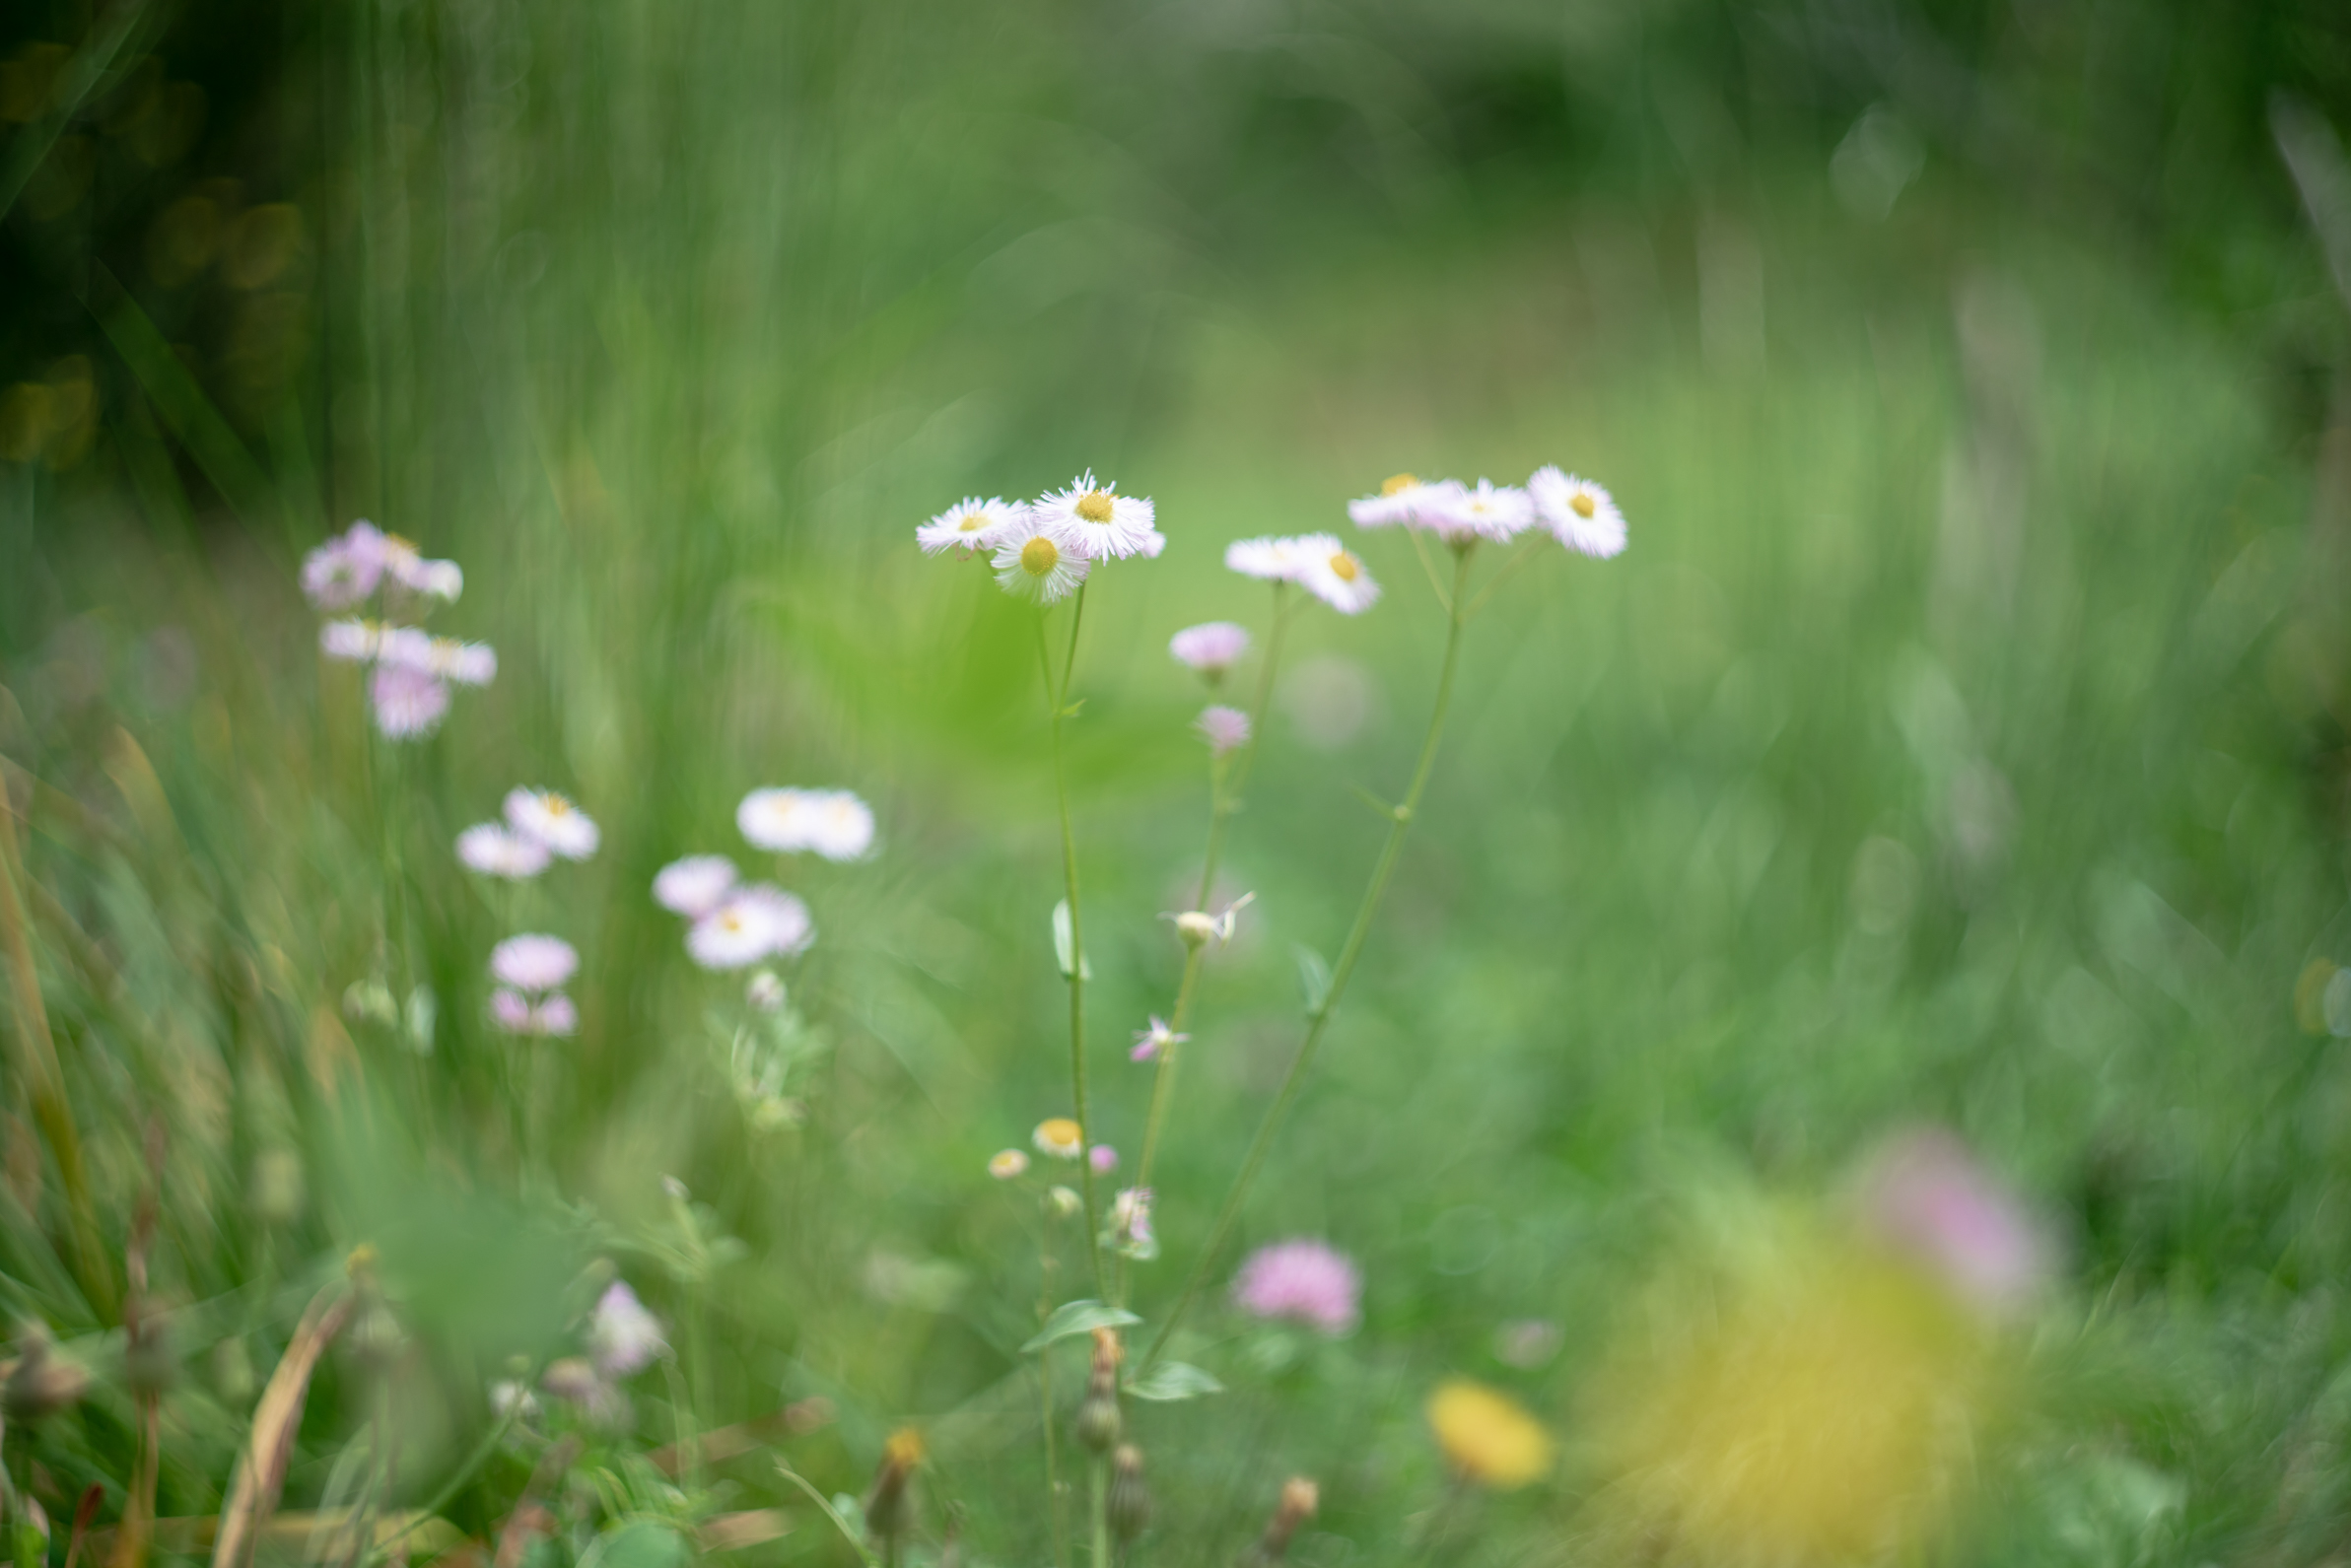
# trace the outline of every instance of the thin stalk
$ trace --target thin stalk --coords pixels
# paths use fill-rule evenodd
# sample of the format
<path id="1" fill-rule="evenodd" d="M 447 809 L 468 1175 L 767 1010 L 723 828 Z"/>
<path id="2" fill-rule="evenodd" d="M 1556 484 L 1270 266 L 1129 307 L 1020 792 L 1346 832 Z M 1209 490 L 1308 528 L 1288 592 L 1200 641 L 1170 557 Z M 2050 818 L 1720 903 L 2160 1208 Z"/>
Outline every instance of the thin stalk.
<path id="1" fill-rule="evenodd" d="M 1192 908 L 1207 911 L 1219 863 L 1225 827 L 1238 807 L 1238 796 L 1254 756 L 1269 704 L 1290 608 L 1284 601 L 1285 582 L 1277 579 L 1273 585 L 1273 609 L 1266 649 L 1249 715 L 1249 739 L 1231 759 L 1210 758 L 1210 815 L 1200 890 Z M 1172 1103 L 1183 1044 L 1177 1042 L 1163 1049 L 1154 1072 L 1144 1141 L 1138 1168 L 1136 1187 L 1148 1190 L 1155 1155 Z M 1205 961 L 1206 943 L 1189 948 L 1169 1025 L 1170 1033 L 1184 1034 Z M 1127 1261 L 1121 1257 L 1115 1305 L 1126 1304 Z"/>
<path id="2" fill-rule="evenodd" d="M 1107 1477 L 1108 1460 L 1098 1455 L 1091 1461 L 1091 1512 L 1092 1561 L 1095 1568 L 1111 1568 L 1110 1540 L 1107 1514 Z"/>
<path id="3" fill-rule="evenodd" d="M 373 1545 L 366 1560 L 370 1563 L 380 1562 L 391 1554 L 402 1541 L 425 1524 L 440 1516 L 504 1442 L 512 1430 L 521 1402 L 518 1399 L 450 1474 L 434 1496 L 413 1513 L 409 1522 Z"/>
<path id="4" fill-rule="evenodd" d="M 1474 617 L 1488 599 L 1512 577 L 1539 552 L 1551 536 L 1546 532 L 1538 530 L 1481 588 L 1464 613 L 1465 621 Z"/>
<path id="5" fill-rule="evenodd" d="M 1052 1372 L 1053 1358 L 1049 1353 L 1039 1355 L 1041 1417 L 1045 1446 L 1048 1488 L 1048 1516 L 1054 1546 L 1056 1568 L 1069 1568 L 1068 1524 L 1066 1502 L 1059 1477 Z M 1049 1205 L 1043 1209 L 1040 1233 L 1040 1297 L 1038 1309 L 1040 1328 L 1049 1319 L 1054 1307 L 1053 1275 L 1057 1266 L 1052 1248 L 1053 1212 Z"/>
<path id="6" fill-rule="evenodd" d="M 1050 649 L 1040 616 L 1038 624 L 1039 646 L 1052 715 L 1052 753 L 1065 871 L 1065 899 L 1070 913 L 1071 956 L 1069 976 L 1072 1072 L 1074 1117 L 1079 1128 L 1079 1173 L 1086 1217 L 1085 1248 L 1091 1260 L 1098 1299 L 1108 1300 L 1109 1282 L 1102 1256 L 1093 1167 L 1083 1030 L 1083 988 L 1084 966 L 1078 881 L 1066 772 L 1063 731 L 1069 671 L 1074 666 L 1076 619 L 1081 616 L 1083 601 L 1081 584 L 1064 681 L 1055 685 Z"/>
<path id="7" fill-rule="evenodd" d="M 1307 1031 L 1272 1106 L 1265 1116 L 1179 1299 L 1161 1326 L 1137 1372 L 1138 1378 L 1156 1362 L 1204 1285 L 1235 1224 L 1278 1132 L 1299 1091 L 1332 1015 L 1345 992 L 1428 781 L 1448 714 L 1464 624 L 1461 602 L 1473 551 L 1460 549 L 1452 592 L 1448 597 L 1448 635 L 1434 705 L 1408 793 L 1392 814 L 1392 825 L 1348 935 L 1333 968 L 1329 989 L 1309 1018 Z"/>

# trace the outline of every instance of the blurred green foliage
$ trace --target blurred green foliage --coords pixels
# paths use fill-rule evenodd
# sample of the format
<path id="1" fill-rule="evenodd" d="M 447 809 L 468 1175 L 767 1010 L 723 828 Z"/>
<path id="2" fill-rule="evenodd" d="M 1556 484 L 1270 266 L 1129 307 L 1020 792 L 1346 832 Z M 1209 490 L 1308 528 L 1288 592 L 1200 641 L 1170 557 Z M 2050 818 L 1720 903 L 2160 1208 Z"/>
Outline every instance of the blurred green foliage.
<path id="1" fill-rule="evenodd" d="M 1325 1234 L 1364 1265 L 1365 1327 L 1331 1344 L 1204 1313 L 1186 1349 L 1233 1392 L 1139 1413 L 1168 1560 L 1230 1561 L 1292 1470 L 1324 1482 L 1302 1562 L 1406 1561 L 1446 1484 L 1419 1400 L 1453 1371 L 1507 1386 L 1578 1447 L 1587 1392 L 1661 1260 L 1743 1226 L 1740 1193 L 1832 1194 L 1890 1129 L 1954 1126 L 2066 1234 L 2066 1289 L 2037 1329 L 1952 1555 L 2061 1564 L 2325 1560 L 2348 1529 L 2344 1178 L 2351 1143 L 2343 832 L 2351 455 L 2344 305 L 2276 136 L 2279 103 L 2351 127 L 2351 25 L 2329 4 L 912 5 L 149 4 L 18 7 L 0 22 L 0 177 L 24 179 L 0 233 L 0 727 L 39 983 L 82 1145 L 99 1272 L 17 1056 L 10 1057 L 0 1295 L 98 1373 L 93 1398 L 4 1450 L 60 1522 L 92 1481 L 117 1520 L 138 1439 L 114 1296 L 142 1199 L 177 1355 L 159 1511 L 215 1512 L 255 1395 L 312 1291 L 365 1242 L 402 1324 L 399 1492 L 421 1503 L 476 1444 L 507 1358 L 565 1354 L 607 1259 L 671 1322 L 690 1383 L 640 1381 L 637 1447 L 795 1405 L 787 1454 L 826 1494 L 861 1492 L 899 1420 L 931 1430 L 933 1498 L 963 1502 L 977 1561 L 1044 1560 L 1033 1385 L 1036 1221 L 981 1170 L 1069 1093 L 1048 924 L 1058 852 L 1028 617 L 965 568 L 916 557 L 913 524 L 967 492 L 1032 495 L 1086 464 L 1158 501 L 1166 560 L 1105 571 L 1088 619 L 1074 736 L 1102 1135 L 1135 1149 L 1146 1091 L 1123 1048 L 1181 968 L 1158 912 L 1182 906 L 1206 815 L 1189 680 L 1160 651 L 1177 626 L 1264 608 L 1216 560 L 1231 537 L 1318 528 L 1396 468 L 1511 480 L 1556 459 L 1608 482 L 1632 519 L 1621 562 L 1541 561 L 1475 629 L 1453 734 L 1366 966 L 1246 1224 L 1251 1239 Z M 1402 788 L 1443 628 L 1402 541 L 1365 536 L 1388 599 L 1361 621 L 1303 620 L 1228 866 L 1251 933 L 1213 966 L 1136 1306 L 1162 1311 L 1295 1039 L 1297 944 L 1334 950 L 1381 830 L 1348 788 Z M 806 1121 L 762 1126 L 729 1091 L 734 991 L 690 967 L 647 884 L 676 854 L 731 852 L 741 793 L 784 782 L 857 788 L 883 823 L 875 861 L 795 874 L 821 935 L 794 977 Z M 350 669 L 317 661 L 295 564 L 356 514 L 464 563 L 451 628 L 499 647 L 501 675 L 413 750 L 373 742 Z M 582 947 L 584 1028 L 529 1092 L 484 1020 L 492 941 L 556 928 Z M 605 827 L 603 852 L 506 896 L 465 877 L 448 847 L 517 783 L 565 787 Z M 287 1506 L 349 1496 L 380 1380 L 338 1351 L 305 1416 Z M 1483 1558 L 1608 1556 L 1577 1467 L 1484 1506 Z M 670 1556 L 676 1495 L 620 1442 L 582 1460 L 631 1529 L 605 1554 Z M 758 1450 L 724 1466 L 713 1506 L 797 1510 L 795 1532 L 744 1556 L 848 1558 Z M 503 1449 L 449 1506 L 478 1535 L 514 1507 L 531 1463 Z M 1556 1325 L 1556 1354 L 1516 1365 L 1497 1329 Z M 523 1179 L 533 1115 L 554 1175 Z"/>

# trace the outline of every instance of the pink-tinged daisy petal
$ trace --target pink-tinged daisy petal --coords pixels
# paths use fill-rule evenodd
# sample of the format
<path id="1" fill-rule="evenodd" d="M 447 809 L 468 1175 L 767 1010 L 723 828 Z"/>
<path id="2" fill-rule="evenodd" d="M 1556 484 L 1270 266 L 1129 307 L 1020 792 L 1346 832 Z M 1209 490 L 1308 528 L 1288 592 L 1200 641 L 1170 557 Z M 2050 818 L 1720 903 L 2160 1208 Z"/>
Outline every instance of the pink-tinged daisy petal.
<path id="1" fill-rule="evenodd" d="M 429 673 L 404 665 L 379 664 L 370 681 L 371 707 L 379 729 L 385 737 L 397 740 L 423 737 L 435 730 L 448 712 L 451 698 L 448 687 Z"/>
<path id="2" fill-rule="evenodd" d="M 1531 477 L 1528 488 L 1544 523 L 1566 548 L 1604 560 L 1623 553 L 1628 537 L 1624 515 L 1605 488 L 1553 466 L 1544 467 Z"/>
<path id="3" fill-rule="evenodd" d="M 967 552 L 991 549 L 1002 535 L 1019 522 L 1027 510 L 1023 503 L 1008 503 L 999 498 L 967 497 L 956 506 L 936 514 L 917 529 L 917 541 L 926 554 L 935 555 L 951 548 Z"/>
<path id="4" fill-rule="evenodd" d="M 1295 541 L 1302 563 L 1297 579 L 1302 586 L 1342 613 L 1355 615 L 1371 607 L 1379 598 L 1382 590 L 1361 560 L 1347 549 L 1335 535 L 1313 533 Z"/>
<path id="5" fill-rule="evenodd" d="M 662 867 L 652 883 L 655 901 L 674 913 L 696 920 L 715 910 L 736 884 L 737 870 L 732 861 L 723 855 L 706 854 L 683 857 Z"/>
<path id="6" fill-rule="evenodd" d="M 1170 640 L 1169 650 L 1172 657 L 1214 682 L 1246 653 L 1252 640 L 1245 629 L 1231 622 L 1210 622 L 1179 630 Z"/>
<path id="7" fill-rule="evenodd" d="M 456 852 L 462 864 L 480 873 L 520 881 L 537 875 L 548 867 L 550 856 L 546 846 L 496 823 L 483 823 L 464 830 L 456 840 Z"/>
<path id="8" fill-rule="evenodd" d="M 578 970 L 579 960 L 576 949 L 567 941 L 551 935 L 528 933 L 506 938 L 493 949 L 490 965 L 492 976 L 502 983 L 521 990 L 534 992 L 551 990 L 567 983 Z"/>
<path id="9" fill-rule="evenodd" d="M 504 802 L 505 815 L 516 831 L 546 846 L 553 853 L 572 860 L 584 860 L 593 855 L 600 844 L 600 830 L 571 799 L 557 792 L 519 787 L 510 791 Z"/>

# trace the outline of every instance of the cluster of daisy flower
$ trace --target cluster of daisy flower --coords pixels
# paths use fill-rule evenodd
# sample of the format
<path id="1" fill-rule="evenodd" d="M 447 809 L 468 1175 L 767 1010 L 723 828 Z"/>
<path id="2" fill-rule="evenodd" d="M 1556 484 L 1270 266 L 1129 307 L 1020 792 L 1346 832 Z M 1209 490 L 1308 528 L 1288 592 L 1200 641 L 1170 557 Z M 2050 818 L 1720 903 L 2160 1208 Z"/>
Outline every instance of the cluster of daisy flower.
<path id="1" fill-rule="evenodd" d="M 1152 1193 L 1145 1187 L 1120 1189 L 1114 1199 L 1102 1243 L 1131 1258 L 1146 1261 L 1158 1254 L 1151 1226 Z M 1107 1144 L 1086 1145 L 1077 1121 L 1059 1117 L 1040 1122 L 1032 1132 L 1032 1144 L 1041 1155 L 1073 1165 L 1082 1157 L 1096 1176 L 1107 1176 L 1119 1168 L 1118 1150 Z M 1005 1148 L 989 1158 L 988 1173 L 999 1181 L 1012 1181 L 1030 1172 L 1030 1155 L 1017 1148 Z M 1047 1207 L 1058 1214 L 1075 1215 L 1083 1205 L 1075 1193 L 1065 1185 L 1054 1184 L 1043 1194 Z"/>
<path id="2" fill-rule="evenodd" d="M 1359 527 L 1401 526 L 1429 532 L 1448 544 L 1465 545 L 1482 540 L 1503 542 L 1540 526 L 1571 550 L 1604 560 L 1622 553 L 1627 539 L 1625 519 L 1606 489 L 1549 464 L 1535 472 L 1524 487 L 1496 486 L 1482 477 L 1474 487 L 1452 479 L 1424 482 L 1408 473 L 1387 479 L 1378 495 L 1350 501 L 1348 514 Z"/>
<path id="3" fill-rule="evenodd" d="M 480 874 L 517 882 L 536 877 L 557 858 L 585 862 L 600 846 L 600 832 L 593 820 L 567 797 L 555 791 L 516 787 L 503 800 L 504 821 L 475 824 L 458 835 L 455 848 L 461 863 Z M 578 968 L 577 950 L 556 935 L 528 933 L 508 938 L 493 949 L 490 971 L 499 984 L 490 1000 L 491 1020 L 505 1033 L 533 1036 L 570 1036 L 578 1031 L 578 1008 L 561 989 Z"/>
<path id="4" fill-rule="evenodd" d="M 578 1408 L 592 1424 L 611 1429 L 624 1429 L 631 1420 L 629 1402 L 620 1385 L 670 1350 L 660 1325 L 625 1281 L 615 1280 L 602 1291 L 584 1328 L 584 1354 L 559 1358 L 546 1365 L 538 1389 L 560 1403 Z M 491 1405 L 503 1416 L 528 1423 L 541 1413 L 537 1399 L 525 1385 L 509 1379 L 490 1386 Z"/>
<path id="5" fill-rule="evenodd" d="M 804 901 L 772 883 L 743 883 L 733 860 L 719 854 L 693 854 L 667 864 L 656 875 L 653 890 L 657 903 L 691 921 L 685 947 L 696 963 L 715 971 L 740 970 L 769 959 L 795 957 L 812 943 L 816 931 Z M 748 793 L 737 808 L 737 827 L 751 846 L 778 853 L 810 852 L 837 862 L 860 859 L 871 850 L 876 825 L 870 807 L 852 791 L 764 786 Z M 780 980 L 764 969 L 752 977 L 746 999 L 760 1011 L 775 1012 L 784 1004 Z"/>
<path id="6" fill-rule="evenodd" d="M 1224 564 L 1232 571 L 1264 580 L 1296 583 L 1343 614 L 1358 615 L 1377 602 L 1382 590 L 1361 560 L 1332 534 L 1319 532 L 1302 535 L 1258 537 L 1236 541 L 1227 547 Z M 1181 661 L 1201 669 L 1196 653 L 1171 646 L 1171 652 Z"/>
<path id="7" fill-rule="evenodd" d="M 1166 539 L 1156 528 L 1153 504 L 1148 498 L 1118 495 L 1115 483 L 1098 482 L 1089 469 L 1064 488 L 1027 503 L 970 497 L 917 528 L 917 539 L 926 553 L 985 554 L 1003 587 L 1016 596 L 1047 606 L 1077 590 L 1096 562 L 1139 556 L 1155 559 L 1165 549 Z"/>
<path id="8" fill-rule="evenodd" d="M 314 607 L 330 613 L 349 611 L 376 600 L 377 618 L 337 614 L 320 627 L 320 648 L 328 657 L 374 666 L 369 685 L 371 708 L 380 732 L 392 739 L 419 738 L 435 731 L 450 707 L 452 686 L 484 687 L 496 677 L 497 653 L 486 645 L 434 636 L 403 618 L 421 620 L 436 604 L 453 602 L 463 589 L 463 574 L 454 561 L 425 559 L 414 544 L 362 520 L 309 553 L 301 573 L 304 591 Z"/>

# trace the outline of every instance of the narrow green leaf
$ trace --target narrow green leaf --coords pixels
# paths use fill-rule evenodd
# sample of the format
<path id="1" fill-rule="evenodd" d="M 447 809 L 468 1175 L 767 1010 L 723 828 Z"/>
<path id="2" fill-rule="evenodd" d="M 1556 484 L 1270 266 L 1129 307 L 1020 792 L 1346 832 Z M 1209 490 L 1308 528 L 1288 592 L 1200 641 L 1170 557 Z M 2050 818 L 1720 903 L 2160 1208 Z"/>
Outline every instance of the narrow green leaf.
<path id="1" fill-rule="evenodd" d="M 1022 1354 L 1037 1352 L 1064 1338 L 1090 1332 L 1097 1328 L 1125 1328 L 1140 1325 L 1143 1320 L 1133 1313 L 1092 1300 L 1074 1300 L 1058 1308 L 1035 1336 L 1021 1346 Z"/>
<path id="2" fill-rule="evenodd" d="M 1061 973 L 1065 979 L 1071 977 L 1075 939 L 1068 902 L 1064 899 L 1055 906 L 1052 921 L 1056 958 Z M 1080 957 L 1083 979 L 1090 982 L 1093 978 L 1089 962 Z"/>
<path id="3" fill-rule="evenodd" d="M 1315 949 L 1299 943 L 1294 951 L 1304 997 L 1305 1011 L 1310 1016 L 1318 1014 L 1324 1006 L 1330 992 L 1332 977 L 1329 965 Z"/>
<path id="4" fill-rule="evenodd" d="M 268 478 L 224 417 L 205 396 L 200 386 L 152 321 L 106 268 L 93 264 L 89 307 L 111 343 L 133 374 L 166 425 L 228 502 L 250 522 L 266 522 L 271 507 L 271 487 Z"/>
<path id="5" fill-rule="evenodd" d="M 1156 1402 L 1177 1401 L 1224 1392 L 1223 1387 L 1211 1374 L 1194 1365 L 1172 1361 L 1163 1361 L 1154 1365 L 1139 1379 L 1127 1385 L 1126 1392 L 1135 1398 Z"/>

